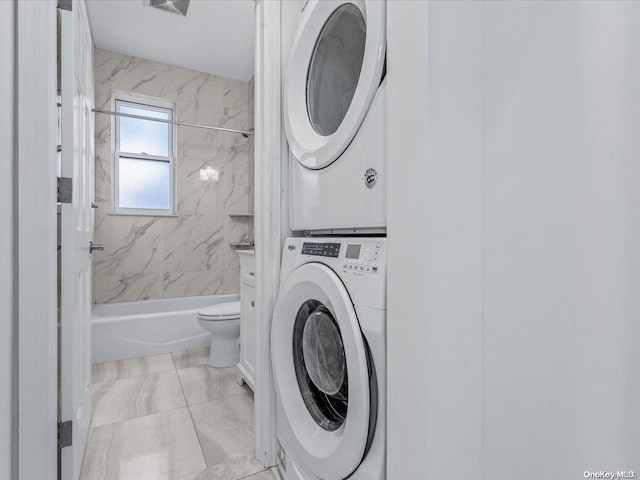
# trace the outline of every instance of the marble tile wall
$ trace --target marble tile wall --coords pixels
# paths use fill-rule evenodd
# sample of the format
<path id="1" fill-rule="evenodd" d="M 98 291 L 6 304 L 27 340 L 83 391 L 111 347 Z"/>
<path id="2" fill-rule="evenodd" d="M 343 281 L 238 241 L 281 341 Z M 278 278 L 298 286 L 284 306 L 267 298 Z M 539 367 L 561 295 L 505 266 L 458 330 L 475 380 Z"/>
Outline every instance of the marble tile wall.
<path id="1" fill-rule="evenodd" d="M 105 244 L 105 251 L 94 251 L 94 302 L 99 303 L 239 292 L 239 259 L 229 243 L 253 238 L 253 219 L 249 217 L 230 217 L 229 213 L 245 213 L 253 210 L 253 137 L 246 139 L 240 135 L 181 126 L 177 128 L 177 217 L 112 215 L 111 207 L 111 117 L 96 113 L 96 169 L 95 184 L 97 209 L 95 220 L 94 243 Z M 253 81 L 244 82 L 176 67 L 104 50 L 95 49 L 96 108 L 111 110 L 112 90 L 134 92 L 175 101 L 177 120 L 246 130 L 253 126 Z M 220 182 L 202 181 L 199 175 L 200 169 L 209 165 L 221 171 Z"/>

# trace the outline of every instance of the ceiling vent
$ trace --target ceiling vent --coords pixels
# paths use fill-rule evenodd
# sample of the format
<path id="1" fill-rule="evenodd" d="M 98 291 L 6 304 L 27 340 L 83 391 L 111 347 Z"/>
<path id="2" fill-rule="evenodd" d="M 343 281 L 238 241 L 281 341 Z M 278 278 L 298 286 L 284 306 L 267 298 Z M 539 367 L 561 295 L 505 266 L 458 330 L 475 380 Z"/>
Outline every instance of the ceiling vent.
<path id="1" fill-rule="evenodd" d="M 153 7 L 174 13 L 179 14 L 186 17 L 188 8 L 189 6 L 190 0 L 144 0 L 145 6 Z"/>

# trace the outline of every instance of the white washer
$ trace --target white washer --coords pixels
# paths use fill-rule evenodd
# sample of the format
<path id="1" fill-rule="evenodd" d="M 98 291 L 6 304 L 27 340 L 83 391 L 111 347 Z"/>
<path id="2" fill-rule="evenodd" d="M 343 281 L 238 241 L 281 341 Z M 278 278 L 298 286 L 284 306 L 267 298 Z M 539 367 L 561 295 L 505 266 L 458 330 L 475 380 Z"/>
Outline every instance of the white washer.
<path id="1" fill-rule="evenodd" d="M 277 435 L 280 446 L 279 457 L 285 480 L 381 480 L 385 478 L 386 398 L 386 238 L 291 238 L 286 241 L 283 255 L 280 292 L 275 306 L 271 336 L 272 361 L 277 399 Z"/>
<path id="2" fill-rule="evenodd" d="M 288 63 L 284 89 L 284 120 L 290 151 L 291 226 L 292 230 L 378 232 L 386 229 L 386 84 L 384 80 L 386 47 L 386 0 L 310 0 L 304 10 Z"/>

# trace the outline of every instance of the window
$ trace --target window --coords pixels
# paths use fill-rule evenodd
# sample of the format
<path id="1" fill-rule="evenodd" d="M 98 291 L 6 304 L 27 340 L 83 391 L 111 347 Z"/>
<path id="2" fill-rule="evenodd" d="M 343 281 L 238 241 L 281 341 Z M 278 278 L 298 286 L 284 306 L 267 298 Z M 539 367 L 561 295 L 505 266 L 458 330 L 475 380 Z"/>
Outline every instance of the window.
<path id="1" fill-rule="evenodd" d="M 112 181 L 113 212 L 121 214 L 146 215 L 175 215 L 175 125 L 130 117 L 114 116 L 112 124 L 113 128 L 113 160 Z M 120 113 L 169 120 L 174 118 L 175 105 L 168 101 L 135 94 L 114 92 L 114 110 Z"/>

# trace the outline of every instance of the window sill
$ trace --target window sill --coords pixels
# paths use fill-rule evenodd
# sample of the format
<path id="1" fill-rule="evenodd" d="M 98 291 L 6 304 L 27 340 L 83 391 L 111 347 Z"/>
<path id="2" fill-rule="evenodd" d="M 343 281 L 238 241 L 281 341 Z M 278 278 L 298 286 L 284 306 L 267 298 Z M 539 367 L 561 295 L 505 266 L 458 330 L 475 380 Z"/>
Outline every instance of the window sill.
<path id="1" fill-rule="evenodd" d="M 109 211 L 106 215 L 117 216 L 134 216 L 157 217 L 171 217 L 175 218 L 180 216 L 176 213 L 151 212 L 139 211 L 130 212 L 116 211 Z"/>

